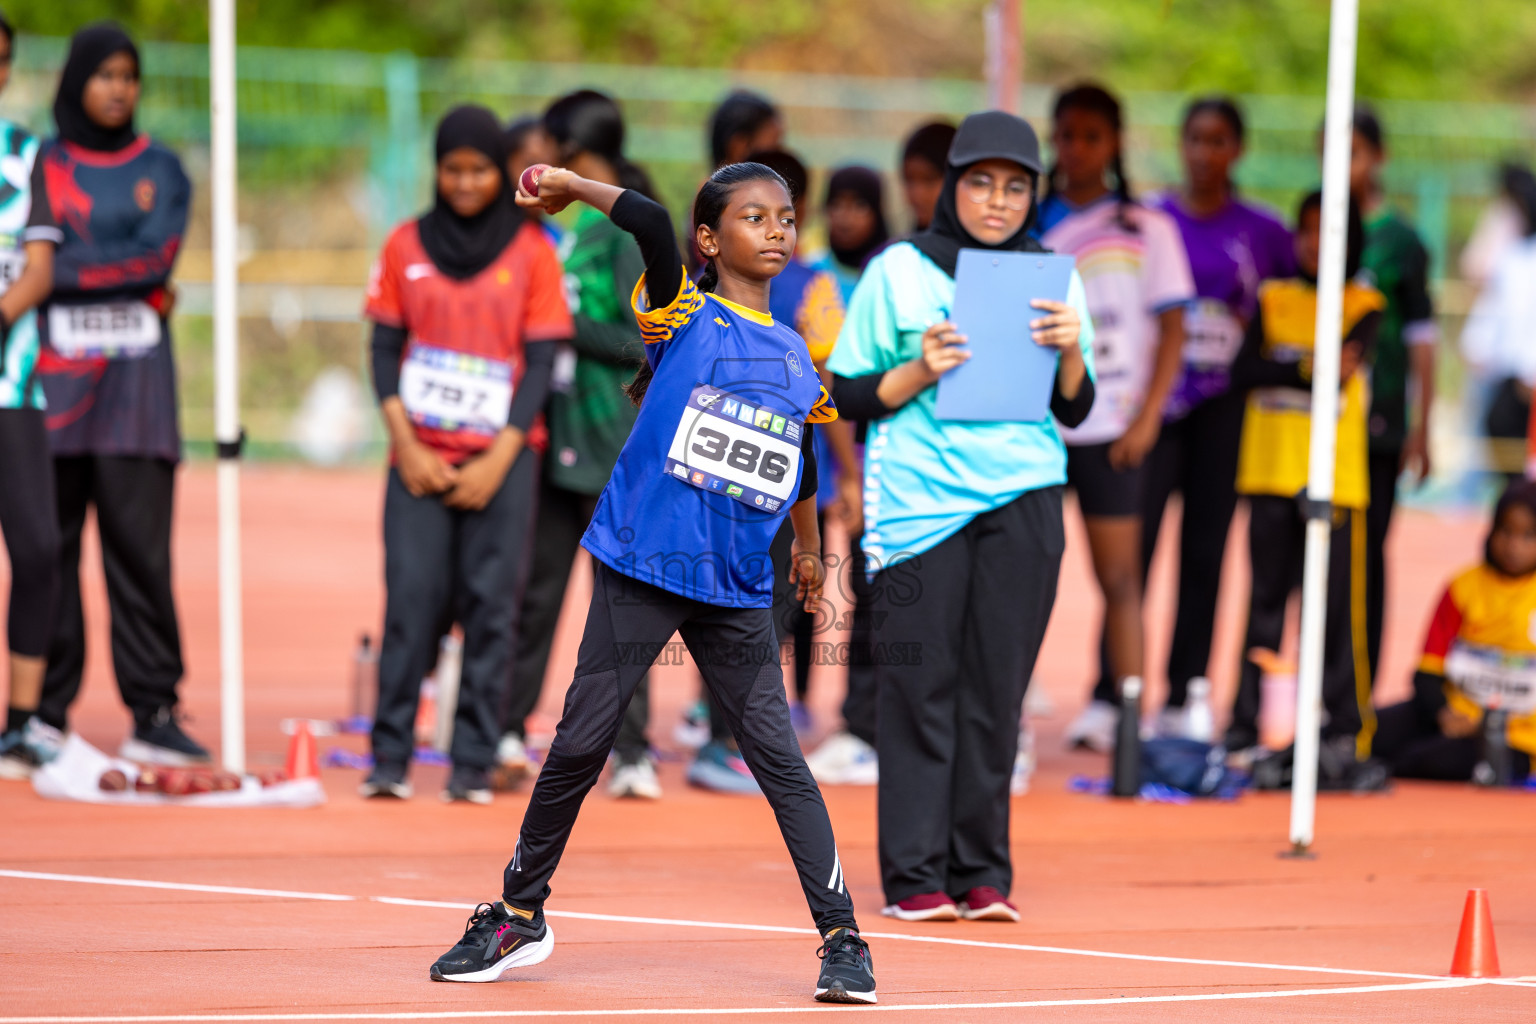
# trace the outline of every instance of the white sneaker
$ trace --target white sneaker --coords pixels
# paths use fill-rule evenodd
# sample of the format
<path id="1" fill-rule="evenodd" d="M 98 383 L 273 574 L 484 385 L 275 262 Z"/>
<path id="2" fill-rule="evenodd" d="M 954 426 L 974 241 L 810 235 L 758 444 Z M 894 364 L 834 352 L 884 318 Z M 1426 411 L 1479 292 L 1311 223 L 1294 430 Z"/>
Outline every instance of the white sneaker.
<path id="1" fill-rule="evenodd" d="M 0 779 L 25 780 L 30 778 L 34 770 L 56 759 L 62 750 L 65 741 L 64 736 L 60 731 L 48 725 L 34 715 L 28 719 L 23 728 L 0 736 Z"/>
<path id="2" fill-rule="evenodd" d="M 1025 723 L 1020 735 L 1019 746 L 1010 782 L 1010 795 L 1021 796 L 1028 793 L 1032 776 L 1036 767 L 1036 760 L 1034 731 L 1030 723 Z"/>
<path id="3" fill-rule="evenodd" d="M 878 784 L 878 757 L 874 748 L 861 739 L 844 730 L 831 736 L 806 758 L 806 762 L 817 782 L 823 785 L 859 785 L 868 786 Z"/>
<path id="4" fill-rule="evenodd" d="M 502 736 L 498 744 L 496 765 L 490 770 L 490 781 L 493 789 L 505 791 L 515 789 L 533 773 L 533 765 L 527 753 L 524 740 L 515 734 L 509 733 Z"/>
<path id="5" fill-rule="evenodd" d="M 688 709 L 673 731 L 673 741 L 680 746 L 690 750 L 697 750 L 709 743 L 712 737 L 709 716 L 708 704 L 701 700 Z"/>
<path id="6" fill-rule="evenodd" d="M 1024 711 L 1030 718 L 1038 718 L 1051 717 L 1056 712 L 1056 706 L 1054 701 L 1036 676 L 1031 681 L 1026 691 L 1024 703 Z"/>
<path id="7" fill-rule="evenodd" d="M 1084 749 L 1106 754 L 1113 750 L 1119 717 L 1119 708 L 1113 703 L 1095 700 L 1090 702 L 1068 728 L 1064 738 L 1069 749 Z"/>
<path id="8" fill-rule="evenodd" d="M 611 775 L 609 786 L 609 794 L 616 798 L 635 798 L 654 801 L 661 799 L 663 792 L 653 764 L 648 757 L 636 763 L 616 763 Z"/>

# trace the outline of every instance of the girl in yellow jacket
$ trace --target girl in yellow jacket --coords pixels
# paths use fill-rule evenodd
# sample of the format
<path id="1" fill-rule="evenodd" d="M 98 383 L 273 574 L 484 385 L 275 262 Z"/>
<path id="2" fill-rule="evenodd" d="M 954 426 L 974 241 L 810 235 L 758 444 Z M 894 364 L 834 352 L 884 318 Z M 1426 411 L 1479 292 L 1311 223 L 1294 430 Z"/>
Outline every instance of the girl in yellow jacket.
<path id="1" fill-rule="evenodd" d="M 1468 781 L 1485 755 L 1483 731 L 1485 708 L 1497 707 L 1508 713 L 1505 736 L 1515 779 L 1527 777 L 1536 748 L 1536 482 L 1518 481 L 1507 489 L 1497 505 L 1482 563 L 1458 573 L 1449 583 L 1430 622 L 1410 701 L 1380 710 L 1373 751 L 1400 777 Z"/>

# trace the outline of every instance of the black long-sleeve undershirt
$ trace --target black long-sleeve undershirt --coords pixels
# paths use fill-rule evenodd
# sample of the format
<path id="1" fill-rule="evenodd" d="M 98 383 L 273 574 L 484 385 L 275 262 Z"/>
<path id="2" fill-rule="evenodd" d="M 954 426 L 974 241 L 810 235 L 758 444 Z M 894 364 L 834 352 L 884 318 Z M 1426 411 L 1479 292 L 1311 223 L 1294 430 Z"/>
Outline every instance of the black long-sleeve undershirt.
<path id="1" fill-rule="evenodd" d="M 611 222 L 635 237 L 644 261 L 647 299 L 651 309 L 664 308 L 676 298 L 682 288 L 684 271 L 682 257 L 668 212 L 659 204 L 632 190 L 625 190 L 616 200 L 610 213 Z"/>
<path id="2" fill-rule="evenodd" d="M 856 421 L 868 421 L 883 418 L 896 412 L 879 398 L 878 389 L 886 371 L 851 378 L 834 375 L 833 396 L 841 416 Z M 1095 391 L 1092 379 L 1085 375 L 1076 396 L 1068 400 L 1062 393 L 1058 374 L 1051 398 L 1051 412 L 1064 426 L 1075 427 L 1086 419 L 1094 402 Z"/>
<path id="3" fill-rule="evenodd" d="M 548 396 L 557 346 L 555 341 L 527 342 L 524 351 L 524 373 L 516 388 L 508 416 L 507 426 L 526 431 L 543 408 Z M 403 353 L 409 332 L 404 328 L 374 322 L 370 348 L 374 389 L 377 399 L 381 404 L 388 398 L 398 396 Z"/>

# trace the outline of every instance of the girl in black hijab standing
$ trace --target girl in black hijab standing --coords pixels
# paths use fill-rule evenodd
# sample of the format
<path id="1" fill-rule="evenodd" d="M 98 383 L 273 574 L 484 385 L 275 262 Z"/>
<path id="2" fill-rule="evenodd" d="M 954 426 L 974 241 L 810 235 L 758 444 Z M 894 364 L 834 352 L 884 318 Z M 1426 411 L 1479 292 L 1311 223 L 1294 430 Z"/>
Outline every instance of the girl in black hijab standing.
<path id="1" fill-rule="evenodd" d="M 54 263 L 54 291 L 39 316 L 42 345 L 38 369 L 46 401 L 62 545 L 58 613 L 38 716 L 61 730 L 80 685 L 85 661 L 85 628 L 79 584 L 80 537 L 89 507 L 95 506 L 111 615 L 113 666 L 122 698 L 133 715 L 133 730 L 120 753 L 137 761 L 182 764 L 207 761 L 207 751 L 181 729 L 176 712 L 183 667 L 177 614 L 172 591 L 170 550 L 175 472 L 180 456 L 176 378 L 169 324 L 171 272 L 186 228 L 191 186 L 176 154 L 135 129 L 134 116 L 140 92 L 140 56 L 130 37 L 116 24 L 99 22 L 74 36 L 53 107 L 58 133 L 41 155 L 54 217 L 63 236 Z"/>
<path id="2" fill-rule="evenodd" d="M 372 745 L 375 764 L 361 791 L 364 796 L 407 798 L 412 794 L 407 779 L 421 681 L 436 660 L 438 640 L 448 624 L 457 621 L 464 633 L 463 665 L 450 754 L 453 767 L 444 799 L 490 803 L 488 771 L 496 759 L 498 705 L 510 671 L 517 609 L 540 460 L 546 437 L 542 415 L 557 343 L 570 340 L 574 329 L 562 289 L 560 263 L 546 234 L 513 203 L 502 130 L 490 110 L 464 105 L 445 115 L 436 132 L 436 195 L 431 211 L 396 228 L 386 243 L 369 285 L 365 316 L 373 322 L 372 359 L 375 388 L 391 442 L 391 461 L 384 508 L 386 607 Z"/>
<path id="3" fill-rule="evenodd" d="M 956 268 L 961 249 L 1041 250 L 1030 237 L 1036 182 L 1042 170 L 1037 139 L 1029 124 L 1010 114 L 989 111 L 966 118 L 952 145 L 931 229 L 874 256 L 853 295 L 845 325 L 827 365 L 835 376 L 834 397 L 843 413 L 870 423 L 865 456 L 863 549 L 873 572 L 879 775 L 879 851 L 887 914 L 904 920 L 1019 920 L 1010 898 L 1009 785 L 1017 749 L 1023 697 L 1052 610 L 1064 540 L 1061 506 L 1067 455 L 1055 422 L 950 422 L 937 417 L 936 384 L 940 376 L 970 357 L 947 312 L 953 307 Z M 1032 340 L 1060 354 L 1050 411 L 1071 427 L 1084 421 L 1093 402 L 1092 335 L 1082 283 L 1074 271 L 1066 303 L 1036 299 Z"/>

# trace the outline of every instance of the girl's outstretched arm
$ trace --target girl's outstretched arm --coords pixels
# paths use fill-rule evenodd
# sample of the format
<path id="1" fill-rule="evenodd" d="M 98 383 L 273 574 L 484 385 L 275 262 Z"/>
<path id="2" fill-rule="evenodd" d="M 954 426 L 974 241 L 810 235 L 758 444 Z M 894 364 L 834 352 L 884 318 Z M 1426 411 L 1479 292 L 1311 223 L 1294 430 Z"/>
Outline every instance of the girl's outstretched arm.
<path id="1" fill-rule="evenodd" d="M 516 196 L 517 205 L 529 208 L 539 208 L 551 213 L 559 212 L 574 201 L 584 202 L 611 218 L 615 224 L 635 237 L 645 262 L 646 288 L 650 308 L 659 309 L 669 305 L 681 290 L 684 270 L 681 253 L 666 208 L 636 192 L 583 178 L 564 168 L 551 168 L 538 178 L 538 197 L 530 196 L 519 189 Z"/>

